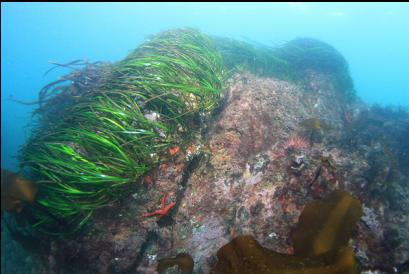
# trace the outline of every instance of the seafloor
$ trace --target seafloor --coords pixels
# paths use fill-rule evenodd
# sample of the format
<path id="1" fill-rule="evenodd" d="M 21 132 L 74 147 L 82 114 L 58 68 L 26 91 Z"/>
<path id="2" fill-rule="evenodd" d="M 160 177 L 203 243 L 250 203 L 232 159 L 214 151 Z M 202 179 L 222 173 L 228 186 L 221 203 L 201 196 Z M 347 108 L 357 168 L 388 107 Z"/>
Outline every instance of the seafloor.
<path id="1" fill-rule="evenodd" d="M 92 229 L 81 235 L 63 242 L 50 242 L 51 251 L 36 258 L 18 252 L 16 243 L 2 241 L 2 252 L 8 252 L 7 261 L 2 261 L 2 273 L 61 273 L 93 274 L 98 273 L 156 273 L 157 260 L 184 252 L 191 254 L 195 262 L 194 273 L 208 273 L 217 260 L 216 251 L 239 234 L 252 234 L 265 247 L 283 253 L 292 253 L 290 234 L 305 204 L 338 188 L 347 190 L 363 202 L 364 213 L 351 241 L 363 271 L 388 274 L 392 267 L 409 259 L 409 175 L 407 142 L 409 121 L 407 116 L 400 117 L 389 115 L 398 111 L 379 108 L 370 108 L 363 103 L 348 104 L 336 91 L 331 76 L 310 71 L 307 83 L 303 86 L 271 78 L 263 78 L 247 73 L 236 74 L 229 82 L 224 105 L 210 122 L 206 131 L 189 147 L 176 153 L 168 163 L 164 163 L 145 176 L 143 187 L 137 188 L 132 196 L 97 213 Z M 161 199 L 165 193 L 169 194 L 168 202 L 175 201 L 176 205 L 168 216 L 160 219 L 142 216 L 159 208 Z M 166 273 L 178 273 L 174 267 Z M 23 260 L 30 260 L 31 269 L 27 270 L 28 263 Z M 320 116 L 320 120 L 307 119 Z M 390 151 L 401 151 L 399 155 Z M 41 259 L 44 264 L 35 263 Z M 8 232 L 3 228 L 2 235 Z"/>

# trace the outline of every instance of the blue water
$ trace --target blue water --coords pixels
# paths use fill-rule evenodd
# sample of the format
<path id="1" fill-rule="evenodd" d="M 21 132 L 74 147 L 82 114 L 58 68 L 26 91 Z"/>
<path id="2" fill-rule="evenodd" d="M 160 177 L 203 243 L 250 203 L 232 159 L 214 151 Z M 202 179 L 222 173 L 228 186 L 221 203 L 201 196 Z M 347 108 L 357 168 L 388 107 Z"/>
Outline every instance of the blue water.
<path id="1" fill-rule="evenodd" d="M 29 128 L 32 123 L 31 112 L 35 107 L 21 105 L 6 99 L 12 96 L 17 99 L 28 101 L 36 100 L 40 88 L 68 71 L 63 69 L 54 71 L 43 78 L 43 73 L 51 67 L 50 61 L 65 63 L 78 59 L 88 59 L 92 61 L 116 61 L 121 59 L 145 39 L 163 30 L 187 26 L 195 27 L 208 34 L 225 36 L 272 45 L 290 40 L 297 37 L 314 37 L 329 43 L 341 52 L 350 64 L 351 73 L 359 96 L 369 104 L 394 104 L 409 106 L 409 3 L 356 4 L 352 3 L 282 3 L 278 4 L 230 3 L 151 4 L 141 3 L 1 3 L 1 167 L 14 170 L 18 169 L 15 156 L 29 134 Z"/>

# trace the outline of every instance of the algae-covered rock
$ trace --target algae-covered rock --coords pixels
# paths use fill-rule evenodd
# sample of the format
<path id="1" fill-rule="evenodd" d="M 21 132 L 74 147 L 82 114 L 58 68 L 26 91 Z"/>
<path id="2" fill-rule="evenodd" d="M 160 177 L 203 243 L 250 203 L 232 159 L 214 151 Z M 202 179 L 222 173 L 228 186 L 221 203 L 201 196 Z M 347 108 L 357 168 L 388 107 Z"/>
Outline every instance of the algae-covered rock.
<path id="1" fill-rule="evenodd" d="M 39 180 L 39 200 L 49 211 L 72 225 L 67 227 L 31 208 L 27 211 L 36 217 L 30 220 L 45 232 L 56 232 L 55 228 L 81 228 L 60 240 L 38 241 L 51 246 L 41 256 L 48 273 L 60 272 L 85 274 L 104 273 L 156 273 L 159 258 L 172 258 L 181 253 L 190 254 L 195 263 L 193 273 L 209 273 L 217 262 L 216 251 L 240 235 L 253 235 L 243 242 L 252 242 L 258 251 L 275 250 L 274 261 L 284 260 L 291 265 L 300 267 L 300 263 L 315 267 L 344 265 L 343 257 L 350 263 L 354 255 L 349 248 L 327 251 L 335 247 L 341 247 L 351 233 L 333 230 L 339 223 L 335 219 L 322 226 L 300 220 L 301 230 L 294 230 L 305 205 L 338 189 L 349 192 L 373 212 L 359 222 L 351 241 L 362 269 L 374 271 L 404 264 L 409 258 L 408 192 L 408 117 L 405 111 L 383 111 L 369 108 L 361 102 L 351 100 L 352 86 L 344 59 L 329 45 L 312 40 L 297 40 L 287 44 L 289 51 L 247 45 L 233 40 L 224 43 L 192 30 L 169 31 L 147 42 L 121 62 L 104 67 L 102 75 L 92 71 L 91 80 L 100 75 L 111 81 L 99 81 L 78 91 L 54 83 L 42 93 L 47 98 L 55 91 L 66 91 L 65 95 L 75 95 L 61 111 L 77 101 L 77 93 L 91 89 L 65 117 L 51 122 L 50 130 L 37 134 L 23 150 L 22 165 L 34 169 L 32 180 Z M 359 216 L 354 199 L 340 199 L 339 209 L 336 202 L 322 214 L 322 221 L 344 214 L 350 224 Z M 168 203 L 175 203 L 165 216 L 157 217 L 146 214 L 159 209 L 158 202 L 168 192 Z M 70 78 L 80 87 L 85 78 L 76 72 Z M 305 261 L 306 256 L 323 256 L 309 262 Z M 294 262 L 293 252 L 304 254 Z M 295 241 L 293 246 L 291 231 L 295 231 Z M 302 234 L 311 236 L 308 242 Z M 64 132 L 63 140 L 57 136 Z"/>

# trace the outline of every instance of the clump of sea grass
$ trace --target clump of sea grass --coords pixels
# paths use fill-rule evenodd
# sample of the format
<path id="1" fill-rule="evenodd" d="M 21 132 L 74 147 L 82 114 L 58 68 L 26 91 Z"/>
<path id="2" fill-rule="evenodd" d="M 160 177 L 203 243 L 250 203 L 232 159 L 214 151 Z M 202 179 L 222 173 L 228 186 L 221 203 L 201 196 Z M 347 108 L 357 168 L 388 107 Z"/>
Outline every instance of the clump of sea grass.
<path id="1" fill-rule="evenodd" d="M 27 211 L 31 227 L 43 233 L 54 235 L 60 235 L 76 231 L 83 226 L 95 210 L 121 198 L 127 190 L 126 185 L 137 181 L 143 174 L 160 161 L 160 155 L 169 147 L 189 135 L 217 104 L 221 93 L 223 74 L 223 67 L 221 58 L 210 38 L 193 29 L 181 29 L 162 33 L 143 44 L 123 60 L 115 64 L 86 66 L 84 71 L 75 71 L 60 81 L 53 82 L 40 91 L 40 99 L 43 103 L 38 111 L 40 124 L 22 149 L 20 155 L 21 168 L 37 183 L 39 190 L 37 202 L 42 208 L 30 207 Z M 68 85 L 64 84 L 67 79 L 75 81 Z"/>
<path id="2" fill-rule="evenodd" d="M 316 71 L 332 75 L 337 89 L 350 100 L 355 99 L 355 92 L 352 79 L 349 73 L 348 63 L 342 55 L 334 48 L 328 44 L 319 40 L 310 38 L 298 38 L 278 46 L 273 47 L 220 37 L 216 37 L 215 40 L 218 49 L 221 53 L 227 68 L 232 71 L 243 70 L 250 71 L 258 75 L 272 77 L 298 83 L 304 82 L 306 73 L 310 70 Z"/>
<path id="3" fill-rule="evenodd" d="M 250 71 L 258 75 L 265 76 L 273 76 L 285 80 L 295 80 L 296 75 L 291 70 L 290 63 L 276 53 L 277 48 L 270 47 L 262 45 L 258 45 L 238 40 L 221 37 L 216 37 L 215 39 L 218 50 L 220 51 L 223 57 L 226 68 L 232 71 L 239 70 L 243 70 Z"/>
<path id="4" fill-rule="evenodd" d="M 336 88 L 350 100 L 354 99 L 355 93 L 353 82 L 349 72 L 349 68 L 347 62 L 340 52 L 330 45 L 317 39 L 311 38 L 297 38 L 286 43 L 276 51 L 277 56 L 288 61 L 293 71 L 298 72 L 301 77 L 306 71 L 311 70 L 331 74 L 334 78 Z"/>

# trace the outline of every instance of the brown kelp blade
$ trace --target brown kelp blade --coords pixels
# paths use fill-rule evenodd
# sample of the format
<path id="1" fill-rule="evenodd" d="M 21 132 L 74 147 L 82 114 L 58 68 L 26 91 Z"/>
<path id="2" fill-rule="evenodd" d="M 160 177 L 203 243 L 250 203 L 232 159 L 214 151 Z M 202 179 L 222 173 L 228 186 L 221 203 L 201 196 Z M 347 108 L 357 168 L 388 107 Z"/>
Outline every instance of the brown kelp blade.
<path id="1" fill-rule="evenodd" d="M 213 274 L 247 274 L 251 273 L 264 274 L 353 274 L 357 274 L 357 267 L 353 251 L 350 247 L 344 247 L 337 250 L 333 250 L 318 256 L 297 256 L 282 254 L 264 248 L 255 240 L 253 236 L 247 235 L 237 237 L 219 250 L 217 254 L 218 262 L 211 272 Z"/>
<path id="2" fill-rule="evenodd" d="M 169 268 L 175 265 L 178 265 L 180 271 L 184 274 L 189 274 L 193 272 L 194 262 L 192 258 L 189 254 L 185 253 L 180 253 L 174 258 L 167 258 L 159 260 L 157 269 L 158 273 L 163 273 Z"/>
<path id="3" fill-rule="evenodd" d="M 12 213 L 17 213 L 21 212 L 24 206 L 22 202 L 34 203 L 36 198 L 37 190 L 37 186 L 31 181 L 21 177 L 17 174 L 7 170 L 1 169 L 1 208 L 2 212 L 5 210 Z"/>
<path id="4" fill-rule="evenodd" d="M 324 121 L 318 118 L 310 118 L 305 120 L 304 120 L 299 124 L 302 126 L 306 129 L 309 130 L 328 130 L 332 129 L 332 127 Z"/>
<path id="5" fill-rule="evenodd" d="M 324 199 L 312 202 L 306 205 L 300 216 L 298 224 L 292 236 L 295 255 L 318 255 L 347 245 L 356 223 L 360 218 L 362 214 L 362 208 L 360 202 L 355 198 L 346 192 L 341 190 L 336 190 Z"/>
<path id="6" fill-rule="evenodd" d="M 359 201 L 344 191 L 337 190 L 322 200 L 314 201 L 307 205 L 301 214 L 298 225 L 293 237 L 295 255 L 281 254 L 263 247 L 251 236 L 247 235 L 237 237 L 220 249 L 217 254 L 218 262 L 211 272 L 215 274 L 245 274 L 249 273 L 266 274 L 296 274 L 300 273 L 307 274 L 358 274 L 356 259 L 353 252 L 348 245 L 348 241 L 351 236 L 353 228 L 362 214 L 362 208 Z"/>

